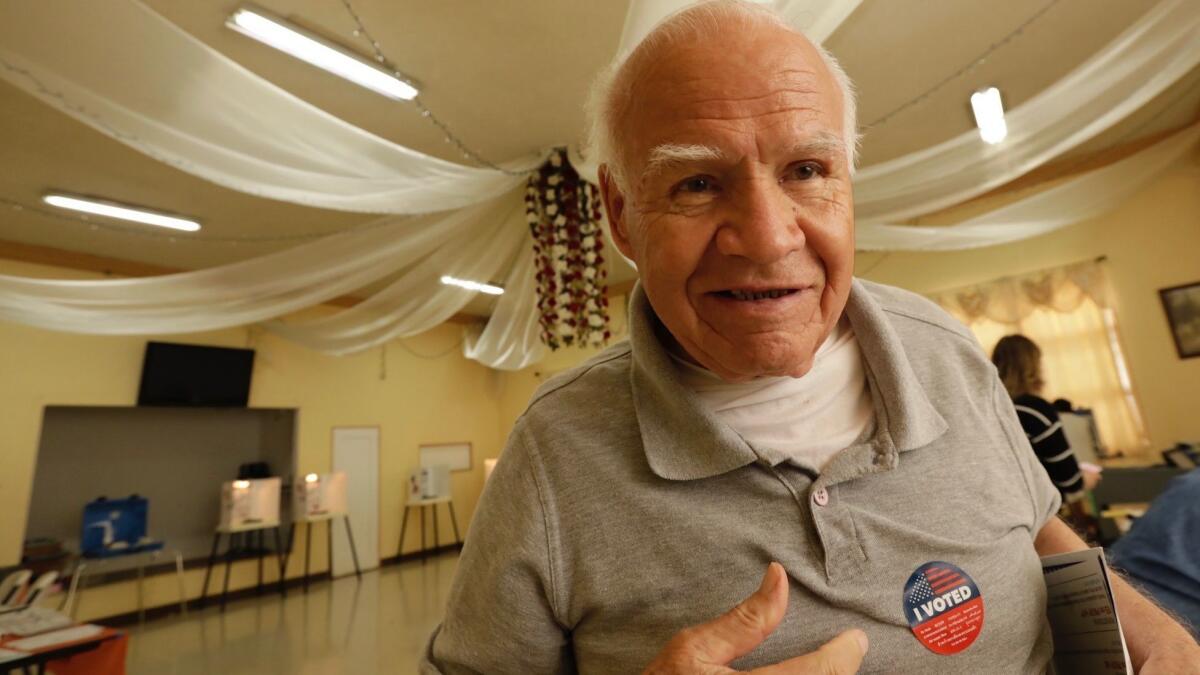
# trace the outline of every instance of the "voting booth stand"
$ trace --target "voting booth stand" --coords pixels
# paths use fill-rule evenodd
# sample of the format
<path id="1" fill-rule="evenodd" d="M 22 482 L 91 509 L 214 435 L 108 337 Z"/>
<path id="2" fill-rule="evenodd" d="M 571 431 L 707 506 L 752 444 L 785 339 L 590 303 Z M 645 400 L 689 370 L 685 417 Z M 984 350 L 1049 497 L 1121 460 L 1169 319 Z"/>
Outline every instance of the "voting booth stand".
<path id="1" fill-rule="evenodd" d="M 222 484 L 219 523 L 215 531 L 199 603 L 202 608 L 206 601 L 213 568 L 220 558 L 226 562 L 220 604 L 222 611 L 226 604 L 232 561 L 256 556 L 258 565 L 256 593 L 261 593 L 263 586 L 263 558 L 270 552 L 265 548 L 264 533 L 272 530 L 275 548 L 274 553 L 280 570 L 278 588 L 281 595 L 286 593 L 284 582 L 286 565 L 280 517 L 280 499 L 282 482 L 279 477 L 230 481 Z M 225 554 L 219 554 L 222 536 L 227 537 Z"/>
<path id="2" fill-rule="evenodd" d="M 418 510 L 420 521 L 421 545 L 418 552 L 423 564 L 427 553 L 426 542 L 426 509 L 432 509 L 433 529 L 433 549 L 436 550 L 441 543 L 438 530 L 437 506 L 444 503 L 447 507 L 455 535 L 455 544 L 462 546 L 450 491 L 449 467 L 442 465 L 422 466 L 410 474 L 408 484 L 408 495 L 402 517 L 402 524 L 397 556 L 403 555 L 403 548 L 410 512 L 414 509 Z"/>
<path id="3" fill-rule="evenodd" d="M 361 579 L 361 571 L 347 507 L 346 488 L 347 480 L 344 471 L 325 474 L 308 474 L 293 486 L 293 519 L 288 533 L 286 551 L 291 552 L 297 521 L 305 525 L 305 549 L 303 583 L 304 589 L 307 593 L 311 556 L 312 528 L 314 523 L 324 522 L 328 524 L 327 541 L 330 571 L 332 576 L 333 564 L 333 536 L 335 519 L 340 519 L 345 525 L 357 579 Z M 289 555 L 285 555 L 282 568 L 286 571 Z"/>

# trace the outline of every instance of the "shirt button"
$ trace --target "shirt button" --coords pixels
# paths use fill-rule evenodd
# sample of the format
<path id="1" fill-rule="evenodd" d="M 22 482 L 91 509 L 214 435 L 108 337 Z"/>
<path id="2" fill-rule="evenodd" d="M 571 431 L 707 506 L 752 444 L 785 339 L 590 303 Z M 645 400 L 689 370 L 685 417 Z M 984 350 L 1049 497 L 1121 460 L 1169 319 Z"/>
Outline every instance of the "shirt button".
<path id="1" fill-rule="evenodd" d="M 818 506 L 826 506 L 829 501 L 829 494 L 826 488 L 822 487 L 813 492 L 812 497 L 813 502 Z"/>

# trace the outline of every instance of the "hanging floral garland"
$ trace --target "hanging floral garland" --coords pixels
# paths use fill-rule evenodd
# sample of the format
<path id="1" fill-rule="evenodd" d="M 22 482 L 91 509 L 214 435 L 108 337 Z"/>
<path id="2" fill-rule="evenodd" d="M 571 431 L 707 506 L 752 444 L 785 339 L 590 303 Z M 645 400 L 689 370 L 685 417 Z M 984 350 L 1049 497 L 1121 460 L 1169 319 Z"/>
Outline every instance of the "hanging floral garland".
<path id="1" fill-rule="evenodd" d="M 552 349 L 575 344 L 596 346 L 606 343 L 610 338 L 606 276 L 602 255 L 603 243 L 599 191 L 595 186 L 582 179 L 568 162 L 565 149 L 558 149 L 528 181 L 525 200 L 527 217 L 534 243 L 538 303 L 543 342 Z"/>

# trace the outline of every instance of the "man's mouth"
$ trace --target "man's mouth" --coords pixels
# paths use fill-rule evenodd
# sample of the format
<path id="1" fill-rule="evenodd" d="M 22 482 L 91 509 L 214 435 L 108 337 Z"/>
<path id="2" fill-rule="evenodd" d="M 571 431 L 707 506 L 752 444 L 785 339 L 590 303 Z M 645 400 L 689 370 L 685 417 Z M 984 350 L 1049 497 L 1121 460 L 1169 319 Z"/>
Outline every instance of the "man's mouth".
<path id="1" fill-rule="evenodd" d="M 777 288 L 775 289 L 754 290 L 746 289 L 733 289 L 718 291 L 714 295 L 729 299 L 744 301 L 753 301 L 775 299 L 793 294 L 801 290 L 796 288 Z"/>

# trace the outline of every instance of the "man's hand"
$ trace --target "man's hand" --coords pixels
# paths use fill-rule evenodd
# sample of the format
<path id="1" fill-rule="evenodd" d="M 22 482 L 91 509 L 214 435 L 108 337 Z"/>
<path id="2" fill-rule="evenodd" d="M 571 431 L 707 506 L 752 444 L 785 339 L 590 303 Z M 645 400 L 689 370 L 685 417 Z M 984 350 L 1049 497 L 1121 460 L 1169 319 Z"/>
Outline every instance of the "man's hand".
<path id="1" fill-rule="evenodd" d="M 645 671 L 643 675 L 667 675 L 684 674 L 713 675 L 735 673 L 726 664 L 751 651 L 768 637 L 782 620 L 788 601 L 788 586 L 782 565 L 773 562 L 769 566 L 759 589 L 747 599 L 723 615 L 707 623 L 685 629 L 676 634 Z M 854 629 L 843 632 L 814 652 L 750 672 L 762 675 L 855 675 L 868 648 L 867 636 L 860 630 Z"/>

